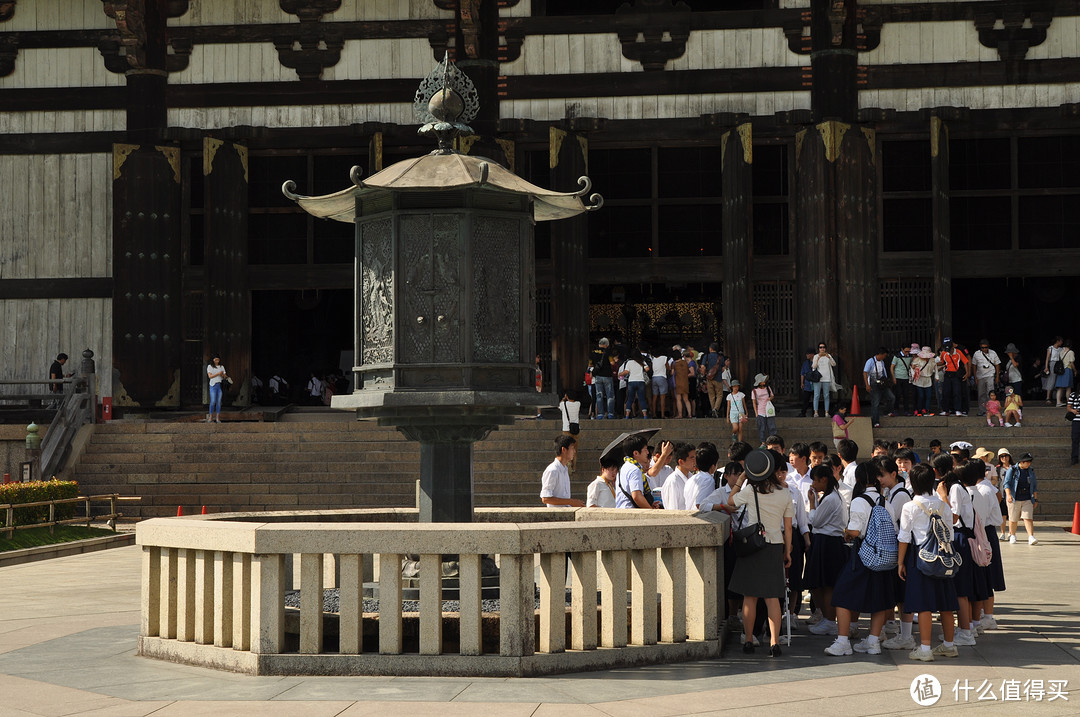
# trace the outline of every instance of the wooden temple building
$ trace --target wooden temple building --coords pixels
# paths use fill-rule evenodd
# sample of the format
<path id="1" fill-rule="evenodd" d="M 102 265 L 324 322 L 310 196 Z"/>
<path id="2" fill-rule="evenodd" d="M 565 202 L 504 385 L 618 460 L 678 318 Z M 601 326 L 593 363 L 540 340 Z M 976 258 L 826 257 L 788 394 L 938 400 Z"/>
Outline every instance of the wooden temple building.
<path id="1" fill-rule="evenodd" d="M 0 378 L 43 378 L 57 352 L 96 351 L 100 390 L 119 406 L 170 407 L 202 403 L 207 357 L 218 352 L 237 383 L 232 402 L 247 403 L 250 376 L 280 374 L 302 387 L 309 374 L 352 365 L 354 243 L 351 225 L 312 219 L 281 194 L 281 183 L 292 178 L 303 195 L 323 194 L 347 186 L 351 165 L 370 173 L 434 148 L 418 135 L 412 101 L 418 83 L 447 52 L 478 88 L 481 111 L 460 151 L 490 157 L 538 185 L 571 192 L 586 173 L 606 200 L 604 210 L 573 220 L 536 226 L 538 351 L 560 386 L 579 386 L 588 350 L 600 336 L 664 347 L 720 341 L 745 383 L 755 370 L 770 373 L 781 391 L 794 388 L 803 349 L 825 339 L 839 356 L 845 385 L 878 344 L 937 343 L 948 334 L 971 346 L 985 335 L 998 350 L 1015 341 L 1030 359 L 1040 357 L 1053 336 L 1077 329 L 1080 235 L 1080 0 L 0 0 Z"/>

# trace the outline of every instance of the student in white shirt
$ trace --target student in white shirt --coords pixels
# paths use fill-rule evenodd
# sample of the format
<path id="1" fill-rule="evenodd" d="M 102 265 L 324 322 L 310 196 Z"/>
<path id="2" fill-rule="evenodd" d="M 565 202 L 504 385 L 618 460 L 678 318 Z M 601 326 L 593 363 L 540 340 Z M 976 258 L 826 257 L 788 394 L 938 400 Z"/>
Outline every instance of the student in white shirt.
<path id="1" fill-rule="evenodd" d="M 879 478 L 886 503 L 885 506 L 893 520 L 895 526 L 899 531 L 899 522 L 903 507 L 911 500 L 911 495 L 899 470 L 897 461 L 886 456 L 874 459 L 881 472 Z M 882 642 L 882 648 L 909 651 L 916 648 L 917 644 L 912 634 L 913 614 L 905 611 L 903 603 L 904 597 L 904 586 L 897 573 L 893 573 L 895 594 L 901 617 L 897 635 Z"/>
<path id="2" fill-rule="evenodd" d="M 569 473 L 567 466 L 576 456 L 576 439 L 572 436 L 563 434 L 558 436 L 554 441 L 555 458 L 542 474 L 540 496 L 542 503 L 548 506 L 558 506 L 585 507 L 584 501 L 572 498 Z"/>
<path id="3" fill-rule="evenodd" d="M 979 622 L 979 629 L 984 630 L 998 628 L 994 613 L 995 593 L 1006 589 L 1001 557 L 998 527 L 1003 519 L 1000 503 L 1000 492 L 993 482 L 993 477 L 987 472 L 982 480 L 976 485 L 973 500 L 977 512 L 982 518 L 984 529 L 992 551 L 991 565 L 989 567 L 989 585 L 992 594 L 983 604 L 983 616 Z"/>
<path id="4" fill-rule="evenodd" d="M 972 630 L 972 604 L 981 598 L 976 587 L 975 567 L 968 539 L 973 536 L 972 529 L 975 516 L 970 495 L 962 484 L 961 477 L 962 467 L 955 467 L 943 474 L 943 480 L 938 484 L 937 491 L 940 498 L 949 502 L 950 508 L 953 514 L 954 548 L 960 556 L 962 561 L 954 581 L 959 604 L 958 617 L 958 628 L 954 642 L 960 646 L 976 646 L 975 634 Z M 935 461 L 935 471 L 943 459 L 938 457 Z"/>
<path id="5" fill-rule="evenodd" d="M 836 611 L 832 603 L 832 592 L 838 578 L 849 560 L 849 549 L 845 542 L 843 534 L 848 522 L 847 511 L 838 489 L 838 483 L 830 466 L 821 464 L 810 470 L 811 486 L 807 493 L 811 507 L 808 518 L 813 528 L 813 536 L 804 576 L 804 587 L 810 590 L 817 606 L 822 611 L 822 620 L 808 628 L 811 633 L 821 635 L 837 635 Z"/>
<path id="6" fill-rule="evenodd" d="M 696 450 L 690 443 L 680 442 L 675 445 L 672 453 L 676 466 L 672 473 L 666 478 L 660 490 L 664 509 L 683 510 L 688 508 L 683 498 L 684 488 L 688 479 L 696 470 Z"/>
<path id="7" fill-rule="evenodd" d="M 615 480 L 622 462 L 622 457 L 615 454 L 600 458 L 601 473 L 587 488 L 586 507 L 615 508 Z"/>
<path id="8" fill-rule="evenodd" d="M 701 504 L 716 488 L 714 476 L 719 457 L 718 451 L 712 443 L 704 442 L 696 448 L 696 463 L 698 470 L 686 482 L 683 493 L 683 504 L 686 509 L 693 510 L 701 509 Z"/>

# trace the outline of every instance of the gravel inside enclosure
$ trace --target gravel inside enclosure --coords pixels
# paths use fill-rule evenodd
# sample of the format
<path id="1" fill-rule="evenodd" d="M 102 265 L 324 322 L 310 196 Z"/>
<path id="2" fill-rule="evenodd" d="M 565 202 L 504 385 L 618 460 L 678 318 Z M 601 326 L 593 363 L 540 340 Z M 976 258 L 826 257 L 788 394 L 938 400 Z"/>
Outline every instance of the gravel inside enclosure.
<path id="1" fill-rule="evenodd" d="M 330 613 L 339 613 L 340 594 L 338 589 L 326 589 L 323 593 L 323 611 Z M 286 591 L 285 598 L 285 606 L 295 608 L 300 608 L 300 591 Z M 482 599 L 481 604 L 482 612 L 498 612 L 500 608 L 500 599 Z M 379 612 L 379 606 L 378 599 L 364 598 L 363 603 L 363 612 Z M 456 600 L 443 600 L 442 605 L 442 612 L 460 612 L 460 602 Z M 419 601 L 413 600 L 402 600 L 402 612 L 419 612 Z M 540 609 L 540 594 L 538 588 L 535 593 L 535 609 Z M 568 606 L 571 602 L 571 591 L 567 589 L 565 601 Z"/>

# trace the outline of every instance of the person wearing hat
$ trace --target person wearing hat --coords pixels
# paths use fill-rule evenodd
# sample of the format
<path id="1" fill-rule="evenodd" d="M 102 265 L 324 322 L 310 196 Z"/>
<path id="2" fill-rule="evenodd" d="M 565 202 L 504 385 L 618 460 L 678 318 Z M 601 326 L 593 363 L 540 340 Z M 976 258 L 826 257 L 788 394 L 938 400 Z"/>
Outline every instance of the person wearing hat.
<path id="1" fill-rule="evenodd" d="M 1024 453 L 1019 458 L 1016 465 L 1009 468 L 1003 480 L 1003 488 L 1005 492 L 1009 523 L 1009 543 L 1016 544 L 1016 530 L 1018 521 L 1022 519 L 1027 533 L 1029 546 L 1038 544 L 1033 528 L 1033 510 L 1038 503 L 1037 494 L 1037 481 L 1035 472 L 1031 465 L 1033 458 L 1030 453 Z"/>
<path id="2" fill-rule="evenodd" d="M 756 422 L 759 438 L 759 445 L 765 445 L 767 437 L 777 432 L 775 416 L 775 409 L 771 402 L 774 394 L 771 388 L 767 386 L 768 376 L 759 372 L 754 379 L 754 388 L 751 393 L 752 403 L 755 409 Z"/>
<path id="3" fill-rule="evenodd" d="M 1005 423 L 1005 427 L 1021 427 L 1023 400 L 1011 384 L 1005 389 L 1004 406 L 1003 412 Z"/>
<path id="4" fill-rule="evenodd" d="M 980 339 L 979 348 L 972 356 L 976 381 L 978 398 L 980 408 L 979 415 L 986 415 L 986 405 L 989 399 L 989 393 L 999 381 L 1001 361 L 996 352 L 990 348 L 988 339 Z"/>
<path id="5" fill-rule="evenodd" d="M 1004 537 L 1007 530 L 1007 516 L 1008 512 L 1003 485 L 1004 477 L 1008 470 L 1013 464 L 1012 456 L 1007 448 L 1003 447 L 998 450 L 996 462 L 991 471 L 990 478 L 997 490 L 999 499 L 999 507 L 1004 517 L 1002 519 L 999 526 L 998 535 Z"/>
<path id="6" fill-rule="evenodd" d="M 920 351 L 920 346 L 917 342 L 910 345 L 902 347 L 900 353 L 892 357 L 890 365 L 890 372 L 895 386 L 896 408 L 901 415 L 912 415 L 914 409 L 909 407 L 912 401 L 910 388 L 911 366 L 915 356 Z"/>
<path id="7" fill-rule="evenodd" d="M 815 352 L 813 348 L 808 347 L 805 352 L 805 358 L 800 371 L 800 385 L 802 402 L 799 417 L 806 417 L 810 407 L 814 392 L 813 381 L 808 377 L 814 369 L 812 365 Z"/>
<path id="8" fill-rule="evenodd" d="M 740 391 L 741 384 L 737 379 L 733 379 L 730 383 L 731 387 L 731 392 L 727 397 L 728 406 L 727 411 L 732 430 L 732 441 L 742 442 L 743 438 L 743 424 L 748 421 L 748 416 L 745 404 L 745 394 Z"/>
<path id="9" fill-rule="evenodd" d="M 970 362 L 967 356 L 955 346 L 950 337 L 944 337 L 942 353 L 938 359 L 944 370 L 944 385 L 942 409 L 942 415 L 947 415 L 951 410 L 957 416 L 962 416 L 962 390 L 967 378 Z"/>
<path id="10" fill-rule="evenodd" d="M 932 384 L 937 362 L 935 354 L 929 346 L 923 346 L 912 359 L 910 369 L 910 382 L 915 392 L 914 407 L 914 416 L 926 416 L 933 415 L 931 404 Z"/>
<path id="11" fill-rule="evenodd" d="M 1016 395 L 1022 395 L 1022 378 L 1021 359 L 1020 352 L 1015 343 L 1008 343 L 1005 349 L 1006 357 L 1003 368 L 1004 374 L 1004 381 L 1013 388 Z"/>
<path id="12" fill-rule="evenodd" d="M 764 530 L 766 545 L 759 551 L 739 558 L 735 563 L 730 582 L 731 590 L 743 596 L 742 612 L 745 640 L 743 644 L 743 653 L 754 653 L 753 630 L 759 597 L 765 600 L 770 630 L 770 657 L 781 655 L 779 643 L 781 616 L 780 600 L 784 597 L 786 589 L 784 569 L 791 565 L 792 527 L 794 507 L 790 492 L 786 488 L 787 463 L 783 456 L 774 451 L 758 449 L 751 452 L 744 461 L 745 472 L 736 479 L 728 503 L 730 509 L 745 507 L 745 525 L 760 524 Z"/>

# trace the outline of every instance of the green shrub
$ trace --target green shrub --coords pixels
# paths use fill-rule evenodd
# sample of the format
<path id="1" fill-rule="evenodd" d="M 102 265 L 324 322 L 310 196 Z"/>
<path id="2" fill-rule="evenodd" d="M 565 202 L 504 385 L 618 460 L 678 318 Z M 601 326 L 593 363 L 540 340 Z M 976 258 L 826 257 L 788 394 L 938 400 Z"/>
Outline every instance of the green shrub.
<path id="1" fill-rule="evenodd" d="M 77 483 L 73 481 L 50 480 L 25 483 L 16 483 L 0 484 L 0 505 L 11 504 L 30 503 L 42 501 L 74 498 L 79 496 L 79 488 Z M 15 508 L 14 513 L 14 521 L 16 525 L 23 525 L 47 522 L 49 518 L 49 506 L 38 506 L 27 508 Z M 56 506 L 55 519 L 60 520 L 74 518 L 78 503 L 70 503 Z M 0 513 L 0 527 L 7 518 Z"/>

